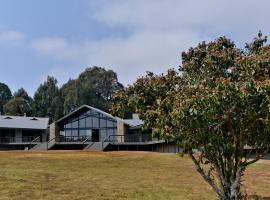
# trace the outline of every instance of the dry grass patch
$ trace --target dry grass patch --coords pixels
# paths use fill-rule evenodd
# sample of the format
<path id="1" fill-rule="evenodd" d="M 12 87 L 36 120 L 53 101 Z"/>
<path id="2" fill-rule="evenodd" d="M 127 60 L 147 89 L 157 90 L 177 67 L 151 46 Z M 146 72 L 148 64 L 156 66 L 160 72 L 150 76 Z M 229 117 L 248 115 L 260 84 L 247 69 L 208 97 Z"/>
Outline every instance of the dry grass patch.
<path id="1" fill-rule="evenodd" d="M 92 199 L 107 200 L 136 199 L 140 200 L 161 199 L 214 199 L 216 198 L 210 187 L 204 182 L 195 170 L 191 161 L 187 158 L 180 158 L 174 154 L 144 153 L 146 152 L 116 152 L 100 153 L 77 151 L 51 151 L 47 152 L 0 152 L 0 199 Z M 269 179 L 270 164 L 269 160 L 252 166 L 247 173 L 245 185 L 245 190 L 249 192 L 256 191 L 258 195 L 270 196 L 270 182 L 266 177 L 267 175 Z"/>

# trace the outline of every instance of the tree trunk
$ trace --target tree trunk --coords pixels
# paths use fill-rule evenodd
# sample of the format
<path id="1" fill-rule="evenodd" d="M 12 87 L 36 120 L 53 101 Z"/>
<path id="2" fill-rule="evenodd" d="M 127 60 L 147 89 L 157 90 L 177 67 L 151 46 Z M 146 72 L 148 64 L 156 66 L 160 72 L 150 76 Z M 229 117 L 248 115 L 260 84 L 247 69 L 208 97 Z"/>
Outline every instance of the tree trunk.
<path id="1" fill-rule="evenodd" d="M 223 200 L 237 200 L 242 199 L 242 196 L 240 190 L 241 183 L 241 179 L 242 167 L 238 167 L 238 170 L 237 168 L 235 179 L 230 181 L 231 182 L 227 182 L 226 187 L 226 189 L 223 188 L 223 190 L 224 194 L 219 196 L 220 199 Z"/>
<path id="2" fill-rule="evenodd" d="M 237 167 L 236 172 L 234 172 L 230 170 L 226 171 L 223 175 L 222 173 L 219 174 L 222 181 L 222 187 L 215 183 L 215 182 L 204 170 L 201 166 L 199 161 L 194 156 L 192 151 L 190 151 L 189 154 L 190 158 L 191 158 L 195 165 L 197 170 L 205 181 L 212 187 L 217 194 L 220 200 L 237 200 L 242 199 L 242 196 L 240 191 L 241 181 L 241 176 L 243 169 L 243 167 L 239 166 Z M 231 178 L 226 180 L 226 176 Z M 215 170 L 219 171 L 218 169 Z"/>

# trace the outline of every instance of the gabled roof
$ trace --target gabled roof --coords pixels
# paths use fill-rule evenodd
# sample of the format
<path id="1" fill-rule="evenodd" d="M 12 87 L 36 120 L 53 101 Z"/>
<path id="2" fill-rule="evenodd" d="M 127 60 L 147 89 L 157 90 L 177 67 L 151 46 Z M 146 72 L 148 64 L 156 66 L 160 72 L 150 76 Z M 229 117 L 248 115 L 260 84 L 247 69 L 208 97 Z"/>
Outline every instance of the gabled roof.
<path id="1" fill-rule="evenodd" d="M 138 126 L 143 124 L 143 121 L 139 119 L 123 119 L 116 117 L 115 117 L 112 115 L 97 108 L 87 105 L 82 105 L 82 106 L 71 112 L 62 118 L 56 121 L 55 123 L 58 123 L 68 118 L 77 113 L 79 113 L 84 110 L 93 110 L 102 114 L 117 121 L 120 121 L 127 125 L 132 127 L 133 126 Z"/>
<path id="2" fill-rule="evenodd" d="M 33 129 L 42 130 L 46 130 L 48 127 L 49 118 L 30 117 L 12 116 L 6 116 L 0 115 L 0 128 L 20 129 Z"/>
<path id="3" fill-rule="evenodd" d="M 86 109 L 89 110 L 93 110 L 102 114 L 108 117 L 116 120 L 117 121 L 123 121 L 123 120 L 117 117 L 115 117 L 108 113 L 94 107 L 87 105 L 83 105 L 81 106 L 68 114 L 55 122 L 58 123 L 64 120 L 77 113 L 79 113 L 84 110 Z"/>

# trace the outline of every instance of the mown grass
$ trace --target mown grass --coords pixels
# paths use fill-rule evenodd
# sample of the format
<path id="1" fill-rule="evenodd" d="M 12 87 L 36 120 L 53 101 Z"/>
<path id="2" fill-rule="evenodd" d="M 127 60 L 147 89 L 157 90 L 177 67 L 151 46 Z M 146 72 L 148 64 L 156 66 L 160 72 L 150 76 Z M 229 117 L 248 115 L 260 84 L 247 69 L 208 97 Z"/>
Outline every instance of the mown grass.
<path id="1" fill-rule="evenodd" d="M 197 173 L 191 161 L 187 157 L 181 158 L 174 154 L 145 153 L 139 152 L 114 152 L 102 153 L 75 151 L 51 151 L 47 152 L 0 152 L 0 199 L 77 199 L 122 200 L 127 199 L 150 200 L 163 199 L 167 200 L 172 199 L 216 199 L 215 195 L 210 188 Z M 263 196 L 270 196 L 270 161 L 263 161 L 250 168 L 247 173 L 244 190 L 251 194 L 257 194 Z"/>

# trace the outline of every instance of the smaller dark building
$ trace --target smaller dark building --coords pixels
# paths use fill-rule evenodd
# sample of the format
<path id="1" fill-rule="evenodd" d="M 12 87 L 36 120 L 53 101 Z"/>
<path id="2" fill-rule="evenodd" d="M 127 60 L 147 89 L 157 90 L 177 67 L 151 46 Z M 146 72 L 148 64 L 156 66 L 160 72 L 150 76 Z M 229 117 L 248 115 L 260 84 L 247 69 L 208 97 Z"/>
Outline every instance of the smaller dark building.
<path id="1" fill-rule="evenodd" d="M 47 139 L 47 134 L 49 118 L 28 117 L 10 116 L 5 116 L 1 115 L 0 118 L 0 148 L 8 150 L 9 149 L 20 149 L 24 148 L 31 143 L 36 143 L 45 142 Z"/>

